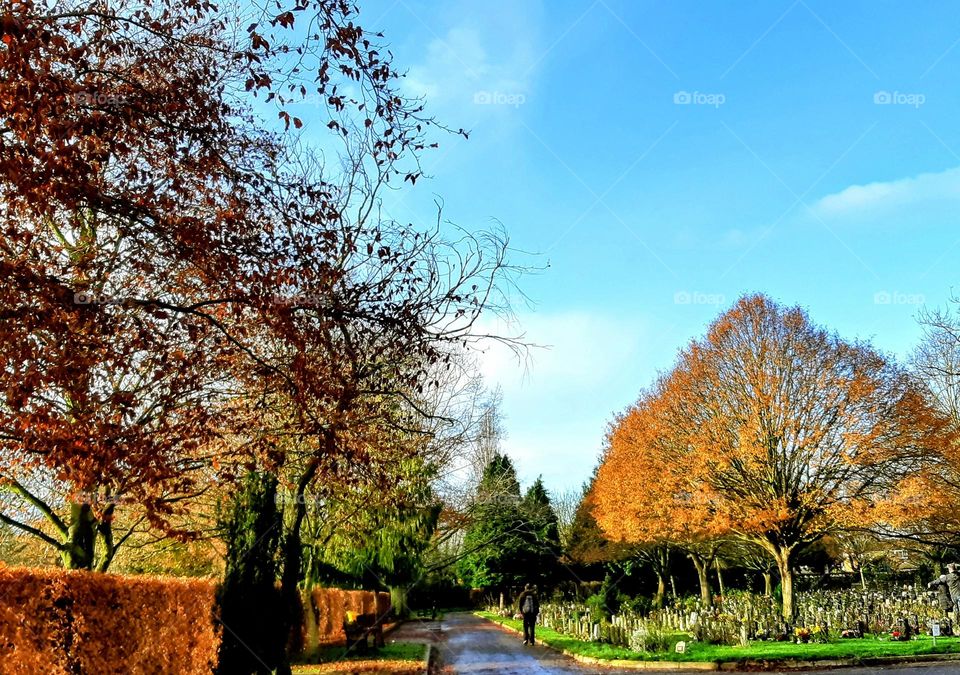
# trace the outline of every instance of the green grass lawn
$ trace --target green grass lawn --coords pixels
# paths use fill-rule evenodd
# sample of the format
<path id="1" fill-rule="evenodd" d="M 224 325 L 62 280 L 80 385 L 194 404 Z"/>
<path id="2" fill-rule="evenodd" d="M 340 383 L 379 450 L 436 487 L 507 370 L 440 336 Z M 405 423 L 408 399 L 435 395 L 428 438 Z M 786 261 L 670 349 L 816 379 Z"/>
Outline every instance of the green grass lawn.
<path id="1" fill-rule="evenodd" d="M 686 653 L 646 653 L 606 644 L 589 642 L 576 639 L 545 628 L 537 627 L 537 637 L 553 648 L 589 657 L 608 660 L 657 660 L 718 662 L 837 659 L 867 659 L 876 657 L 913 656 L 936 654 L 960 653 L 960 638 L 948 637 L 937 638 L 935 647 L 931 638 L 925 637 L 913 641 L 903 642 L 883 641 L 871 638 L 842 640 L 824 644 L 814 643 L 801 645 L 785 642 L 752 642 L 748 647 L 708 645 L 696 642 L 688 643 Z M 522 621 L 504 618 L 490 612 L 476 612 L 479 616 L 522 631 Z M 676 634 L 676 641 L 686 639 L 686 634 Z"/>

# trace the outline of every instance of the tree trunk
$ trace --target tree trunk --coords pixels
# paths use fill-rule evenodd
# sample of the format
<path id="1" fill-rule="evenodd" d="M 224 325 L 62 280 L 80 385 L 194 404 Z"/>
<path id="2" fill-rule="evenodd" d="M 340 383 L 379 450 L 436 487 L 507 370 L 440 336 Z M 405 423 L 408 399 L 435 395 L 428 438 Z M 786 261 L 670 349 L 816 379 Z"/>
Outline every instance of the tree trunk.
<path id="1" fill-rule="evenodd" d="M 793 586 L 794 578 L 794 574 L 792 566 L 792 549 L 784 547 L 777 547 L 775 554 L 776 559 L 781 581 L 782 599 L 782 615 L 785 622 L 792 627 L 795 618 L 794 597 L 794 590 Z"/>
<path id="2" fill-rule="evenodd" d="M 718 582 L 719 592 L 722 599 L 725 594 L 725 589 L 723 580 L 722 571 L 719 559 L 714 559 L 714 566 L 716 571 Z"/>
<path id="3" fill-rule="evenodd" d="M 864 573 L 863 565 L 862 562 L 859 566 L 859 573 L 862 589 L 865 590 L 867 589 L 867 585 Z"/>
<path id="4" fill-rule="evenodd" d="M 654 568 L 657 578 L 657 589 L 656 596 L 654 600 L 654 606 L 661 609 L 664 605 L 666 590 L 666 579 L 670 571 L 670 558 L 671 550 L 668 545 L 662 545 L 657 548 L 652 559 L 654 563 Z"/>
<path id="5" fill-rule="evenodd" d="M 288 636 L 284 662 L 278 671 L 281 675 L 291 672 L 290 664 L 302 648 L 299 622 L 302 613 L 299 604 L 299 585 L 302 569 L 302 549 L 301 530 L 303 521 L 306 516 L 305 491 L 315 476 L 320 463 L 315 459 L 308 464 L 300 478 L 292 498 L 293 504 L 286 504 L 285 515 L 292 506 L 292 516 L 287 519 L 282 545 L 282 566 L 280 584 L 280 601 L 283 608 L 286 624 L 284 628 Z"/>
<path id="6" fill-rule="evenodd" d="M 669 577 L 671 590 L 671 595 L 674 599 L 677 597 L 677 592 L 676 588 L 674 575 L 670 573 Z"/>
<path id="7" fill-rule="evenodd" d="M 399 619 L 405 619 L 409 617 L 410 613 L 408 602 L 408 588 L 399 586 L 395 587 L 391 586 L 390 589 L 391 599 L 394 615 Z"/>
<path id="8" fill-rule="evenodd" d="M 319 645 L 319 629 L 314 601 L 313 600 L 313 593 L 311 588 L 305 588 L 301 590 L 304 621 L 304 632 L 306 636 L 306 642 L 304 646 L 304 653 L 309 663 L 317 656 Z"/>
<path id="9" fill-rule="evenodd" d="M 115 504 L 110 504 L 105 510 L 103 515 L 96 528 L 97 535 L 102 545 L 103 552 L 97 563 L 96 570 L 102 572 L 106 572 L 110 565 L 116 553 L 117 548 L 114 540 L 112 524 L 115 508 Z"/>
<path id="10" fill-rule="evenodd" d="M 499 608 L 502 612 L 505 606 L 505 595 L 503 591 L 500 591 L 499 596 Z"/>
<path id="11" fill-rule="evenodd" d="M 653 601 L 653 605 L 655 608 L 662 609 L 664 605 L 664 601 L 666 589 L 666 581 L 662 573 L 658 572 L 657 575 L 657 589 Z"/>
<path id="12" fill-rule="evenodd" d="M 91 570 L 93 566 L 95 550 L 96 529 L 95 520 L 91 506 L 87 503 L 73 503 L 70 507 L 70 516 L 68 533 L 61 556 L 64 566 L 69 569 L 82 569 Z"/>
<path id="13" fill-rule="evenodd" d="M 705 607 L 712 607 L 712 593 L 709 580 L 708 572 L 709 562 L 700 556 L 693 554 L 688 554 L 695 567 L 698 575 L 700 588 L 701 604 Z"/>
<path id="14" fill-rule="evenodd" d="M 768 569 L 768 571 L 761 572 L 764 580 L 764 594 L 767 598 L 772 596 L 772 574 Z"/>

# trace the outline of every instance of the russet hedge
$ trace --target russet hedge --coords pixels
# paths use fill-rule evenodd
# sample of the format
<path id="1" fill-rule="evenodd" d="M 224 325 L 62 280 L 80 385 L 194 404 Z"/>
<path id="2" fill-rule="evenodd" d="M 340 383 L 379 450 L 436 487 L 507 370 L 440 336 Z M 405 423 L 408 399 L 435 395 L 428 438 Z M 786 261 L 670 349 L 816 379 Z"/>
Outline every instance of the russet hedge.
<path id="1" fill-rule="evenodd" d="M 215 665 L 220 636 L 214 620 L 215 581 L 207 579 L 183 579 L 149 576 L 125 576 L 87 572 L 1 567 L 0 572 L 0 673 L 14 675 L 85 673 L 100 674 L 210 673 Z"/>
<path id="2" fill-rule="evenodd" d="M 76 673 L 101 675 L 210 674 L 215 667 L 222 634 L 216 618 L 216 581 L 211 579 L 187 579 L 144 575 L 130 576 L 89 572 L 0 566 L 0 675 L 65 675 Z M 319 644 L 342 644 L 345 638 L 342 627 L 346 612 L 387 614 L 390 609 L 390 594 L 318 588 L 309 593 L 309 607 L 305 606 L 303 633 L 308 653 Z"/>

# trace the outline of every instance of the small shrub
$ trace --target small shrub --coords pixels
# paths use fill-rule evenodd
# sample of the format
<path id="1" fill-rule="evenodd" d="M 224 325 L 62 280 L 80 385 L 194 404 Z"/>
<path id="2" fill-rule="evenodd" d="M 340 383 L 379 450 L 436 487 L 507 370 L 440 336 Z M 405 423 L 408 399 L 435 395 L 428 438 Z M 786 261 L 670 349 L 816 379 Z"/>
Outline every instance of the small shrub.
<path id="1" fill-rule="evenodd" d="M 652 599 L 646 596 L 639 595 L 632 598 L 624 597 L 621 602 L 621 611 L 633 614 L 644 616 L 648 615 L 654 609 Z"/>
<path id="2" fill-rule="evenodd" d="M 646 622 L 642 624 L 630 634 L 629 646 L 631 650 L 655 653 L 666 652 L 671 650 L 674 645 L 672 634 L 668 633 L 659 625 L 655 622 Z"/>
<path id="3" fill-rule="evenodd" d="M 608 573 L 596 594 L 592 595 L 587 599 L 585 604 L 589 608 L 591 617 L 594 621 L 601 622 L 609 619 L 613 615 L 619 613 L 622 603 L 630 599 L 625 595 L 621 593 L 609 573 Z"/>

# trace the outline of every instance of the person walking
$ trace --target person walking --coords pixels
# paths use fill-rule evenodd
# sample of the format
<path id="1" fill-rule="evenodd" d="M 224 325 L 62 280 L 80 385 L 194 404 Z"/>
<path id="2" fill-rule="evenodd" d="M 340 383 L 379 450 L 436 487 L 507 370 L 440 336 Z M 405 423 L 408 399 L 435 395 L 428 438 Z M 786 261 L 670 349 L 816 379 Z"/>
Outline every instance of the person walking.
<path id="1" fill-rule="evenodd" d="M 536 585 L 526 584 L 524 590 L 518 597 L 517 604 L 523 619 L 524 645 L 535 645 L 535 626 L 540 607 Z"/>

